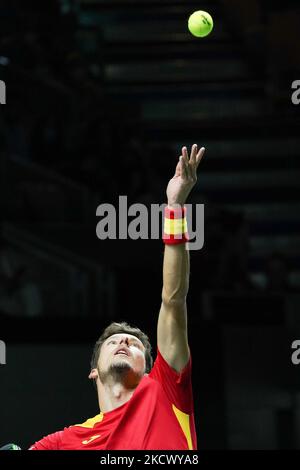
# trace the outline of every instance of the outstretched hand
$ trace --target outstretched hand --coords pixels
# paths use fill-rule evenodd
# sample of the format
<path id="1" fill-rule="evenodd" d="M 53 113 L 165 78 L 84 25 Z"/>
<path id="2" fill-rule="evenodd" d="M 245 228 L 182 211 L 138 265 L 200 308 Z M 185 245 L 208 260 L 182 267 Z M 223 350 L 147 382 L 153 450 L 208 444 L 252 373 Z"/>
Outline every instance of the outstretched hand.
<path id="1" fill-rule="evenodd" d="M 176 167 L 175 174 L 168 184 L 166 192 L 169 206 L 179 205 L 183 206 L 185 203 L 188 196 L 197 180 L 197 169 L 206 149 L 202 146 L 198 152 L 198 145 L 194 144 L 191 150 L 190 159 L 186 147 L 182 147 L 182 154 L 179 158 L 179 161 Z"/>

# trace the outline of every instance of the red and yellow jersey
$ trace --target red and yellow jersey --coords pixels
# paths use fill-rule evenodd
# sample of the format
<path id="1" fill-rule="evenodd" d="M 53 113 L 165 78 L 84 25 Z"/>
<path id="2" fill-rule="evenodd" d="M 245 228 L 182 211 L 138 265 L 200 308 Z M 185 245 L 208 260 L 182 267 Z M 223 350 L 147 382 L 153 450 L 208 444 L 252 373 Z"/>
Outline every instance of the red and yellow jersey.
<path id="1" fill-rule="evenodd" d="M 30 447 L 30 450 L 193 450 L 197 449 L 194 415 L 191 376 L 191 358 L 180 374 L 170 367 L 158 350 L 154 365 L 150 373 L 144 376 L 128 402 L 109 412 L 101 413 L 81 424 L 68 427 L 61 431 L 48 435 Z"/>

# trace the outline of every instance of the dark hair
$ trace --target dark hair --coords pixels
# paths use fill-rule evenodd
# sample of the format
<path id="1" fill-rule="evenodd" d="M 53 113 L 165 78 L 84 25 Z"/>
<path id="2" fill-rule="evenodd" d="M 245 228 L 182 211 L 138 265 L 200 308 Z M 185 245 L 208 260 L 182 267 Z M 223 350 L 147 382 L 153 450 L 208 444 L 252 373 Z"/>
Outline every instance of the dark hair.
<path id="1" fill-rule="evenodd" d="M 140 328 L 130 326 L 128 323 L 124 322 L 119 323 L 113 322 L 105 329 L 100 337 L 95 344 L 92 356 L 91 363 L 91 369 L 96 369 L 102 345 L 106 339 L 115 334 L 125 333 L 130 334 L 138 338 L 143 344 L 145 349 L 146 372 L 149 373 L 151 369 L 153 364 L 153 360 L 151 354 L 151 345 L 149 341 L 148 336 L 139 329 Z"/>

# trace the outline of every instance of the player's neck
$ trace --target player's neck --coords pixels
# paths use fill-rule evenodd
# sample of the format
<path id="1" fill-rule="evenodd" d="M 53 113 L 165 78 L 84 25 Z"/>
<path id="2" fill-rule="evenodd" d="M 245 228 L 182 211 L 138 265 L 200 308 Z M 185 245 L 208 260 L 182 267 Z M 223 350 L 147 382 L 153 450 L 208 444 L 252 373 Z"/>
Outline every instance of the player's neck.
<path id="1" fill-rule="evenodd" d="M 136 387 L 132 388 L 127 388 L 121 383 L 106 383 L 105 385 L 101 384 L 98 390 L 99 404 L 100 409 L 103 413 L 111 411 L 121 406 L 129 401 L 134 392 Z"/>

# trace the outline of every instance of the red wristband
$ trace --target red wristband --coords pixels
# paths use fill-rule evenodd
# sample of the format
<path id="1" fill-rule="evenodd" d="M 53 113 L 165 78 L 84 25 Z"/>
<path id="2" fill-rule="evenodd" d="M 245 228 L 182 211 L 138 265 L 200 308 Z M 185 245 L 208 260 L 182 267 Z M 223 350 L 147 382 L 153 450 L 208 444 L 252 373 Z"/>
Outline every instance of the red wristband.
<path id="1" fill-rule="evenodd" d="M 187 227 L 186 212 L 186 207 L 178 208 L 169 208 L 167 205 L 164 212 L 164 221 L 163 242 L 166 244 L 177 244 L 186 243 L 189 239 Z"/>

